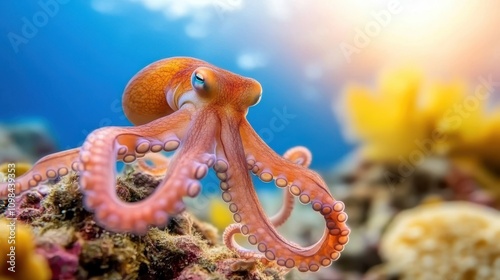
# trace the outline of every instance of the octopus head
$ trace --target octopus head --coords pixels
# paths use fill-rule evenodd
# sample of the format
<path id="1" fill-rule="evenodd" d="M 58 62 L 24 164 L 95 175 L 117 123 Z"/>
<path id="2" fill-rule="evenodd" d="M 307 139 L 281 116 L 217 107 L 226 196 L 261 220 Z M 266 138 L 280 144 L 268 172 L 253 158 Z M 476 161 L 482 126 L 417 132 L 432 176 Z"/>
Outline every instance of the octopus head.
<path id="1" fill-rule="evenodd" d="M 198 109 L 202 107 L 221 107 L 238 111 L 246 112 L 249 107 L 258 103 L 262 94 L 262 87 L 256 80 L 238 75 L 214 66 L 204 61 L 187 57 L 174 57 L 155 62 L 147 66 L 135 75 L 126 86 L 122 100 L 124 112 L 130 121 L 136 125 L 141 125 L 170 114 L 179 109 L 184 105 L 190 103 Z"/>
<path id="2" fill-rule="evenodd" d="M 176 100 L 175 104 L 171 104 L 172 107 L 180 107 L 186 103 L 192 103 L 196 107 L 202 107 L 207 106 L 220 108 L 233 109 L 240 111 L 245 111 L 250 107 L 255 105 L 260 101 L 262 94 L 262 87 L 256 80 L 238 75 L 211 65 L 203 65 L 195 69 L 191 74 L 190 80 L 192 90 L 188 91 L 183 94 Z"/>

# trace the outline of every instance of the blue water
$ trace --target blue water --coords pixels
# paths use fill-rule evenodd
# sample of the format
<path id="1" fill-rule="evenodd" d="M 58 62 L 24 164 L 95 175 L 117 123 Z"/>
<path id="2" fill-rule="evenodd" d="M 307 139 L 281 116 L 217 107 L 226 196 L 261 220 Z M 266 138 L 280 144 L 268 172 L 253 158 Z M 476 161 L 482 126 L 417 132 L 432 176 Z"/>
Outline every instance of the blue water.
<path id="1" fill-rule="evenodd" d="M 283 24 L 274 24 L 272 18 L 259 13 L 253 1 L 235 12 L 220 12 L 220 7 L 210 6 L 203 12 L 212 19 L 196 21 L 196 16 L 188 13 L 201 13 L 195 9 L 177 18 L 167 18 L 162 12 L 148 9 L 137 2 L 119 1 L 68 1 L 42 0 L 38 1 L 0 1 L 0 92 L 1 96 L 0 123 L 10 123 L 30 119 L 41 119 L 49 125 L 60 148 L 65 149 L 80 145 L 90 131 L 103 126 L 124 126 L 130 124 L 121 111 L 121 93 L 128 80 L 141 68 L 158 59 L 174 56 L 193 56 L 242 75 L 252 77 L 260 81 L 264 90 L 263 98 L 258 106 L 251 108 L 248 118 L 257 132 L 280 154 L 293 145 L 304 145 L 311 149 L 314 156 L 312 168 L 327 169 L 348 152 L 349 147 L 342 138 L 337 121 L 332 111 L 332 95 L 341 87 L 326 75 L 321 78 L 306 83 L 303 71 L 308 55 L 291 46 L 282 32 Z M 260 54 L 266 62 L 253 67 L 244 67 L 238 64 L 238 59 L 244 52 Z M 189 26 L 194 27 L 195 36 L 185 31 Z M 289 115 L 288 119 L 279 118 L 285 110 Z M 43 7 L 50 4 L 52 8 L 49 13 Z M 272 124 L 277 117 L 278 128 Z M 200 37 L 195 34 L 199 31 L 205 35 Z M 25 27 L 32 24 L 36 30 Z M 107 8 L 106 3 L 116 7 Z"/>

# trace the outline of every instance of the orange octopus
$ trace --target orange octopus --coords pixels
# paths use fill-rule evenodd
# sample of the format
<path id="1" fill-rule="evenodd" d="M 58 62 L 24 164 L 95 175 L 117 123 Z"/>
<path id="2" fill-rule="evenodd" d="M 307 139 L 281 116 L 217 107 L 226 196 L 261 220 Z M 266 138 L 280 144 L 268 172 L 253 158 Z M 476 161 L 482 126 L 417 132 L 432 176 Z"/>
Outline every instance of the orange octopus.
<path id="1" fill-rule="evenodd" d="M 183 196 L 195 197 L 201 192 L 200 181 L 207 173 L 212 166 L 220 180 L 223 200 L 228 203 L 236 224 L 230 225 L 224 234 L 225 244 L 245 257 L 262 257 L 288 268 L 296 267 L 301 271 L 316 271 L 322 266 L 327 266 L 337 259 L 348 241 L 349 229 L 346 225 L 347 216 L 342 202 L 334 200 L 321 176 L 307 168 L 312 157 L 306 148 L 294 148 L 282 157 L 276 154 L 256 133 L 246 119 L 249 108 L 259 102 L 262 94 L 261 85 L 254 79 L 243 77 L 194 58 L 176 57 L 161 60 L 150 64 L 133 77 L 126 87 L 123 97 L 124 112 L 135 127 L 103 127 L 89 134 L 82 147 L 46 156 L 37 162 L 31 170 L 16 180 L 15 184 L 0 183 L 0 197 L 7 197 L 9 193 L 21 193 L 45 180 L 68 174 L 70 169 L 80 172 L 80 185 L 84 194 L 85 206 L 95 213 L 95 219 L 105 228 L 113 231 L 144 234 L 150 226 L 162 226 L 167 223 L 168 217 L 184 210 Z M 130 163 L 148 153 L 163 151 L 176 151 L 169 161 L 164 178 L 153 194 L 141 201 L 130 203 L 120 200 L 116 193 L 116 160 Z M 286 240 L 274 229 L 287 219 L 293 206 L 293 196 L 297 196 L 302 203 L 311 204 L 313 209 L 323 215 L 326 225 L 323 236 L 316 244 L 304 248 Z M 264 182 L 275 180 L 276 187 L 288 189 L 282 210 L 274 217 L 268 218 L 261 206 L 254 188 L 249 171 L 253 172 Z M 252 252 L 238 245 L 232 237 L 238 232 L 247 236 L 249 243 L 256 245 L 259 252 Z"/>

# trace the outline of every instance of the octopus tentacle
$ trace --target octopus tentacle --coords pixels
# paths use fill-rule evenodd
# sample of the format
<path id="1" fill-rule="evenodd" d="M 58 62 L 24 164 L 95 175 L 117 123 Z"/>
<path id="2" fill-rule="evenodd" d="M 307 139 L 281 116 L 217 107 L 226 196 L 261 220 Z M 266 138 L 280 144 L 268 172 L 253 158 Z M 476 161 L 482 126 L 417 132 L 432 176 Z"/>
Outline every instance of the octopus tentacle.
<path id="1" fill-rule="evenodd" d="M 298 197 L 300 202 L 304 204 L 311 203 L 314 210 L 319 212 L 325 216 L 332 215 L 338 212 L 334 217 L 337 217 L 339 222 L 343 224 L 341 231 L 348 230 L 344 223 L 347 219 L 347 215 L 343 211 L 344 207 L 342 202 L 334 200 L 326 184 L 316 172 L 299 165 L 291 163 L 281 157 L 271 150 L 255 132 L 247 121 L 243 120 L 241 131 L 244 144 L 246 148 L 247 160 L 249 163 L 253 163 L 252 172 L 261 178 L 261 180 L 268 181 L 275 179 L 277 187 L 288 187 L 290 192 L 294 195 Z M 338 232 L 334 226 L 336 218 L 328 226 L 332 231 L 332 235 Z M 257 160 L 254 155 L 259 155 Z"/>
<path id="2" fill-rule="evenodd" d="M 253 251 L 241 246 L 235 241 L 234 236 L 241 233 L 241 224 L 235 223 L 228 226 L 223 233 L 223 241 L 227 247 L 238 252 L 241 257 L 248 258 L 264 259 L 265 255 L 261 253 Z M 294 202 L 295 197 L 288 191 L 283 191 L 283 200 L 284 202 L 280 210 L 273 216 L 269 218 L 270 221 L 274 227 L 279 227 L 289 218 L 293 210 Z M 312 160 L 312 156 L 310 152 L 306 147 L 298 146 L 289 149 L 284 153 L 283 157 L 288 160 L 294 163 L 299 164 L 305 167 L 309 166 Z"/>
<path id="3" fill-rule="evenodd" d="M 120 149 L 122 139 L 127 139 L 130 143 L 134 138 L 139 139 L 147 138 L 152 141 L 164 141 L 164 149 L 171 140 L 171 133 L 179 130 L 172 128 L 181 128 L 187 126 L 185 122 L 190 119 L 191 110 L 179 110 L 152 123 L 154 127 L 162 126 L 157 130 L 163 132 L 159 135 L 154 135 L 149 131 L 142 131 L 143 126 L 127 128 L 106 128 L 98 130 L 89 135 L 80 155 L 80 159 L 84 168 L 81 178 L 81 184 L 86 194 L 85 205 L 90 209 L 94 210 L 96 220 L 110 229 L 116 231 L 126 231 L 138 234 L 144 234 L 150 224 L 160 226 L 167 222 L 168 214 L 175 214 L 180 212 L 184 209 L 183 196 L 196 196 L 201 188 L 198 180 L 204 177 L 209 166 L 214 164 L 215 158 L 210 153 L 213 148 L 214 128 L 207 120 L 203 123 L 196 121 L 189 128 L 188 133 L 194 135 L 207 135 L 198 139 L 191 137 L 186 137 L 176 153 L 164 179 L 151 196 L 141 201 L 133 203 L 127 203 L 119 199 L 115 191 L 116 179 L 115 172 L 116 151 Z M 211 117 L 207 115 L 205 119 Z M 165 134 L 165 130 L 170 132 Z"/>
<path id="4" fill-rule="evenodd" d="M 289 192 L 285 190 L 283 193 L 283 202 L 282 206 L 278 212 L 274 215 L 270 217 L 269 218 L 272 224 L 276 227 L 278 227 L 285 223 L 286 221 L 290 216 L 292 212 L 294 207 L 295 197 Z"/>
<path id="5" fill-rule="evenodd" d="M 255 252 L 240 245 L 235 241 L 234 236 L 241 233 L 241 223 L 233 223 L 228 226 L 224 231 L 222 238 L 225 245 L 230 249 L 237 252 L 239 256 L 243 258 L 254 259 L 265 259 L 265 256 L 259 252 Z"/>
<path id="6" fill-rule="evenodd" d="M 59 176 L 63 176 L 68 174 L 70 170 L 77 171 L 80 169 L 80 165 L 78 161 L 78 156 L 81 149 L 78 148 L 68 150 L 52 154 L 44 157 L 35 163 L 32 169 L 31 169 L 26 173 L 15 179 L 14 188 L 13 193 L 18 194 L 36 186 L 41 182 L 51 179 L 55 179 Z M 7 197 L 9 190 L 9 185 L 6 181 L 5 183 L 0 183 L 0 198 Z"/>
<path id="7" fill-rule="evenodd" d="M 190 115 L 182 112 L 178 122 L 173 123 L 167 128 L 158 120 L 141 126 L 129 128 L 135 132 L 134 137 L 126 136 L 125 134 L 117 136 L 119 145 L 116 151 L 117 155 L 116 159 L 128 163 L 132 162 L 150 152 L 169 151 L 173 151 L 179 146 L 180 142 L 179 138 L 183 137 L 186 124 L 190 120 Z M 15 179 L 14 187 L 14 193 L 18 194 L 31 188 L 35 187 L 42 182 L 69 174 L 70 170 L 77 171 L 82 171 L 82 164 L 80 161 L 82 150 L 84 159 L 89 156 L 85 151 L 91 148 L 92 143 L 87 140 L 81 148 L 76 148 L 52 154 L 44 157 L 35 163 L 32 169 L 26 173 Z M 9 192 L 9 183 L 5 182 L 0 182 L 0 198 L 6 197 Z M 177 136 L 170 132 L 169 128 L 179 131 Z"/>
<path id="8" fill-rule="evenodd" d="M 183 110 L 176 112 L 170 116 L 164 117 L 143 125 L 129 128 L 131 134 L 124 133 L 117 135 L 117 145 L 116 149 L 117 155 L 117 159 L 129 163 L 134 162 L 137 158 L 141 158 L 147 153 L 156 153 L 162 151 L 174 151 L 179 147 L 181 140 L 185 135 L 190 120 L 194 110 L 187 107 Z M 82 147 L 85 151 L 93 145 L 93 141 L 86 141 Z"/>
<path id="9" fill-rule="evenodd" d="M 348 240 L 349 230 L 345 224 L 346 217 L 342 203 L 334 200 L 317 173 L 309 172 L 303 167 L 289 162 L 277 156 L 280 160 L 280 164 L 295 169 L 307 178 L 299 178 L 307 183 L 308 189 L 308 195 L 321 202 L 323 207 L 331 207 L 330 211 L 326 210 L 324 216 L 327 226 L 321 239 L 314 245 L 307 247 L 303 247 L 287 242 L 275 229 L 258 204 L 258 199 L 255 192 L 251 187 L 251 181 L 248 172 L 243 172 L 249 163 L 245 159 L 242 140 L 235 125 L 230 125 L 226 120 L 222 129 L 222 140 L 227 157 L 230 163 L 227 182 L 229 188 L 224 193 L 230 201 L 237 204 L 238 210 L 233 216 L 235 221 L 242 224 L 241 232 L 248 237 L 249 244 L 257 245 L 258 250 L 264 254 L 267 259 L 276 261 L 278 265 L 290 268 L 297 267 L 301 271 L 317 271 L 320 266 L 329 266 L 332 261 L 337 259 Z M 293 176 L 294 181 L 290 181 L 294 186 L 300 182 L 298 177 Z M 247 143 L 247 147 L 258 145 L 261 141 L 259 137 L 259 142 Z M 260 150 L 266 155 L 271 154 L 270 150 Z M 323 210 L 314 206 L 313 209 Z M 243 136 L 248 138 L 248 133 Z M 309 190 L 314 185 L 315 189 Z M 283 171 L 288 177 L 289 174 Z"/>
<path id="10" fill-rule="evenodd" d="M 269 182 L 274 179 L 277 186 L 281 188 L 293 185 L 294 181 L 299 181 L 299 175 L 302 180 L 305 177 L 314 182 L 309 182 L 307 183 L 317 184 L 316 182 L 321 182 L 322 180 L 318 174 L 298 164 L 293 164 L 276 154 L 257 134 L 246 120 L 243 120 L 240 129 L 241 134 L 249 168 L 252 172 L 265 182 Z M 308 203 L 306 195 L 300 201 L 304 203 Z M 318 184 L 320 187 L 326 190 L 325 184 Z M 305 172 L 307 176 L 303 176 Z M 298 188 L 292 188 L 295 190 Z M 291 193 L 297 193 L 295 191 Z"/>
<path id="11" fill-rule="evenodd" d="M 306 148 L 301 146 L 297 146 L 289 149 L 284 153 L 283 158 L 291 162 L 302 166 L 307 168 L 310 164 L 312 160 L 312 155 L 310 151 Z M 270 217 L 270 220 L 275 227 L 279 226 L 283 224 L 290 216 L 294 206 L 294 196 L 290 192 L 285 190 L 283 196 L 283 200 L 284 202 L 280 210 L 274 216 Z"/>
<path id="12" fill-rule="evenodd" d="M 291 162 L 302 166 L 306 168 L 308 168 L 310 165 L 312 161 L 312 155 L 310 151 L 306 147 L 302 146 L 297 146 L 289 149 L 283 154 L 283 158 Z"/>
<path id="13" fill-rule="evenodd" d="M 137 160 L 137 169 L 141 171 L 149 174 L 153 176 L 161 176 L 165 174 L 170 163 L 171 159 L 163 154 L 149 153 L 142 158 Z M 149 165 L 146 161 L 151 161 L 153 165 Z"/>

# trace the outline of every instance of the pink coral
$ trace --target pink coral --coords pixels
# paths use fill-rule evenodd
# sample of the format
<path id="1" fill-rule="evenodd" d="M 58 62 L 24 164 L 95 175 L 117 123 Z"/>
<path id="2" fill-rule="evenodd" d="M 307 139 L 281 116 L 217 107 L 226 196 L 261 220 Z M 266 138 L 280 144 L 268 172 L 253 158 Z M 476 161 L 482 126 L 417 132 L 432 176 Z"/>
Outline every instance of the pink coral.
<path id="1" fill-rule="evenodd" d="M 73 279 L 78 269 L 79 265 L 79 259 L 78 257 L 81 251 L 81 247 L 77 241 L 71 248 L 67 249 L 57 244 L 53 243 L 48 243 L 37 247 L 36 252 L 47 260 L 52 271 L 53 279 Z"/>

